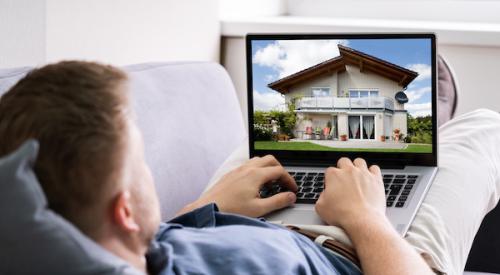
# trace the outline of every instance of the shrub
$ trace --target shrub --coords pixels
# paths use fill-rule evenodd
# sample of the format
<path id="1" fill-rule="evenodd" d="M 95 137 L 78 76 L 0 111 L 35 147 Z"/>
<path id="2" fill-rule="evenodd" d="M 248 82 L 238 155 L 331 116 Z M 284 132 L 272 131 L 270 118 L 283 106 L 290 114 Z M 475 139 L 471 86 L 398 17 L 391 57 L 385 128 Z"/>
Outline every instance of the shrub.
<path id="1" fill-rule="evenodd" d="M 254 140 L 257 141 L 268 141 L 272 140 L 272 129 L 267 128 L 260 124 L 254 124 L 253 134 L 254 136 Z"/>
<path id="2" fill-rule="evenodd" d="M 279 111 L 275 110 L 267 111 L 254 111 L 254 125 L 259 125 L 259 127 L 264 127 L 264 125 L 270 124 L 271 119 L 275 119 L 278 123 L 281 134 L 285 134 L 292 138 L 294 137 L 293 133 L 296 123 L 296 115 L 293 109 L 293 105 L 286 111 Z"/>
<path id="3" fill-rule="evenodd" d="M 417 133 L 410 137 L 407 137 L 407 139 L 410 138 L 409 142 L 414 143 L 432 144 L 432 136 L 430 133 L 426 132 L 417 132 Z"/>
<path id="4" fill-rule="evenodd" d="M 254 114 L 254 123 L 257 124 L 268 124 L 269 122 L 269 114 L 268 112 L 260 111 L 255 111 Z"/>

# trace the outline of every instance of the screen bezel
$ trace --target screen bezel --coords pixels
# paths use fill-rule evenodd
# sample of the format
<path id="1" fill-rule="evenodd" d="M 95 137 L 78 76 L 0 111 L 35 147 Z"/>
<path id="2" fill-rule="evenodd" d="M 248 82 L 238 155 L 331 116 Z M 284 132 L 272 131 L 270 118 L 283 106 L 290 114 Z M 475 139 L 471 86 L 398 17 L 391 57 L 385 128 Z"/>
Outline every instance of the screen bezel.
<path id="1" fill-rule="evenodd" d="M 247 90 L 249 142 L 249 147 L 250 157 L 258 156 L 262 156 L 270 154 L 274 156 L 284 165 L 291 166 L 304 165 L 321 167 L 335 165 L 340 157 L 346 157 L 353 159 L 358 157 L 363 158 L 370 164 L 376 164 L 384 168 L 390 168 L 403 167 L 407 165 L 416 166 L 437 166 L 437 93 L 437 78 L 436 41 L 435 34 L 431 33 L 384 34 L 380 33 L 362 34 L 339 34 L 246 34 Z M 252 53 L 252 41 L 257 40 L 293 40 L 316 39 L 399 39 L 398 38 L 431 39 L 432 89 L 431 93 L 432 101 L 432 153 L 365 152 L 348 152 L 314 151 L 274 150 L 255 150 L 254 145 L 253 127 L 254 123 L 253 112 L 253 96 Z"/>

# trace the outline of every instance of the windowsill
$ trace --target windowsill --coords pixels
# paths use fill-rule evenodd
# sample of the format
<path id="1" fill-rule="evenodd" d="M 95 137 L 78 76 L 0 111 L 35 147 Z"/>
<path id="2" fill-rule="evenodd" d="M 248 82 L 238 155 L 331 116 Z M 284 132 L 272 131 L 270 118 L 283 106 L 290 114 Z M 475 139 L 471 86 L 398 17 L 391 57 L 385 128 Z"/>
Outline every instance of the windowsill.
<path id="1" fill-rule="evenodd" d="M 221 20 L 222 36 L 227 37 L 243 37 L 248 33 L 324 33 L 369 32 L 433 32 L 437 34 L 439 43 L 447 45 L 469 45 L 493 47 L 500 47 L 500 24 L 496 23 L 445 22 L 437 21 L 393 20 L 369 19 L 337 18 L 307 17 L 286 16 L 276 16 L 272 17 L 265 17 L 241 19 L 234 19 L 230 18 Z"/>

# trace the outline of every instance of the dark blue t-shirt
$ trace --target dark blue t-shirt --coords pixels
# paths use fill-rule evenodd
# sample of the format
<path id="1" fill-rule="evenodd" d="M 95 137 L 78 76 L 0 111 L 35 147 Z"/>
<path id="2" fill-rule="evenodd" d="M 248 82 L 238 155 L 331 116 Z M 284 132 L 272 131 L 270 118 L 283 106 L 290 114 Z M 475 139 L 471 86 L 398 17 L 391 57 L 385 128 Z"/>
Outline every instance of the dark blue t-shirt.
<path id="1" fill-rule="evenodd" d="M 330 253 L 320 246 L 301 235 L 280 226 L 268 223 L 261 220 L 231 214 L 219 213 L 215 204 L 209 204 L 161 225 L 154 241 L 147 255 L 148 267 L 151 274 L 284 274 L 361 274 L 358 268 L 349 261 L 343 258 Z"/>

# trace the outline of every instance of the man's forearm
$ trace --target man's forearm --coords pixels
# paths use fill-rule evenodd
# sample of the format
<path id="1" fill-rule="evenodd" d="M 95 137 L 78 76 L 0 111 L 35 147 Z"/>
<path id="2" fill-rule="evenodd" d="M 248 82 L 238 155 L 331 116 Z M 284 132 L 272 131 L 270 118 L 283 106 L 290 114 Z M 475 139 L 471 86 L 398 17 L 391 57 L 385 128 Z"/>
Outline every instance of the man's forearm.
<path id="1" fill-rule="evenodd" d="M 385 216 L 369 215 L 365 217 L 360 217 L 350 223 L 343 226 L 350 237 L 359 256 L 364 274 L 382 274 L 386 275 L 391 274 L 434 274 L 419 254 L 403 239 L 399 236 Z"/>

